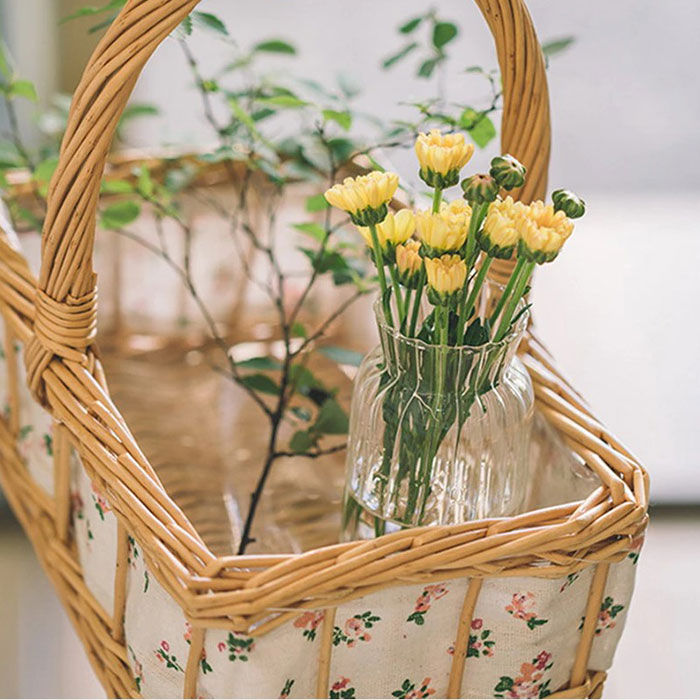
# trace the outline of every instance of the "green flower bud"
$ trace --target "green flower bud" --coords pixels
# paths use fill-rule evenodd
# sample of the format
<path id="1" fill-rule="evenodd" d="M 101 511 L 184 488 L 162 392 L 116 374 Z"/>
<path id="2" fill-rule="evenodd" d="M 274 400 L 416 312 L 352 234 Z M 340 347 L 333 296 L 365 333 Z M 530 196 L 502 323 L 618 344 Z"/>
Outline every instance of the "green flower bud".
<path id="1" fill-rule="evenodd" d="M 565 215 L 571 219 L 579 218 L 585 214 L 585 201 L 569 190 L 561 189 L 552 192 L 552 199 L 554 207 L 554 211 L 562 211 Z"/>
<path id="2" fill-rule="evenodd" d="M 481 174 L 476 174 L 463 180 L 461 184 L 464 193 L 462 197 L 471 204 L 494 202 L 497 197 L 499 190 L 499 185 L 491 175 Z"/>
<path id="3" fill-rule="evenodd" d="M 366 227 L 381 223 L 387 216 L 388 212 L 388 208 L 387 204 L 382 204 L 380 207 L 376 208 L 369 207 L 363 210 L 352 212 L 348 212 L 350 216 L 352 223 L 357 226 Z"/>
<path id="4" fill-rule="evenodd" d="M 497 156 L 492 159 L 489 173 L 496 181 L 499 186 L 506 190 L 510 190 L 521 187 L 525 183 L 526 170 L 525 166 L 519 162 L 516 158 L 511 155 L 507 154 L 502 156 Z"/>
<path id="5" fill-rule="evenodd" d="M 430 187 L 434 188 L 447 189 L 459 183 L 459 170 L 457 169 L 450 170 L 443 174 L 428 168 L 418 170 L 420 178 Z"/>

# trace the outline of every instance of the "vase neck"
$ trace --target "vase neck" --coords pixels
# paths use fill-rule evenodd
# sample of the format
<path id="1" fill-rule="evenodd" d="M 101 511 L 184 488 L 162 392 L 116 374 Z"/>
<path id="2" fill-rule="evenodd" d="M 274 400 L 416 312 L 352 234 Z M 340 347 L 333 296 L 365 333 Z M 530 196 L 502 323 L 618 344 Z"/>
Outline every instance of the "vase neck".
<path id="1" fill-rule="evenodd" d="M 502 341 L 498 343 L 489 343 L 479 346 L 463 346 L 431 345 L 417 339 L 408 337 L 380 322 L 378 326 L 384 366 L 389 375 L 414 377 L 419 382 L 441 367 L 450 369 L 449 375 L 457 380 L 460 385 L 469 380 L 470 376 L 476 373 L 487 376 L 492 384 L 498 383 L 514 358 L 525 327 L 517 328 Z M 460 389 L 454 386 L 449 388 Z"/>

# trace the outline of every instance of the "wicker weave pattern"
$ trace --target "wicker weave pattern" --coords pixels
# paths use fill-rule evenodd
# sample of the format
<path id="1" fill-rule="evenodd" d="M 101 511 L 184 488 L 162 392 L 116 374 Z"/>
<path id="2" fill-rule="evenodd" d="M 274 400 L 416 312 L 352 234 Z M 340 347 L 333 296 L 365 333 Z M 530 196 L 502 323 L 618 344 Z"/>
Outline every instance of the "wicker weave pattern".
<path id="1" fill-rule="evenodd" d="M 534 336 L 527 337 L 525 360 L 535 383 L 538 407 L 603 483 L 587 500 L 515 516 L 443 527 L 409 529 L 371 541 L 336 545 L 300 555 L 216 557 L 164 489 L 110 397 L 94 346 L 96 291 L 92 260 L 96 208 L 101 175 L 116 123 L 142 67 L 155 48 L 196 4 L 196 0 L 131 0 L 100 42 L 76 92 L 57 170 L 51 184 L 39 279 L 35 281 L 22 257 L 0 234 L 0 310 L 6 323 L 6 342 L 22 342 L 30 389 L 51 410 L 56 422 L 55 498 L 49 498 L 32 483 L 15 447 L 18 425 L 0 423 L 1 477 L 6 493 L 74 621 L 96 671 L 110 695 L 136 696 L 127 663 L 123 625 L 128 534 L 140 543 L 150 569 L 183 610 L 194 629 L 184 683 L 184 697 L 195 697 L 198 661 L 206 628 L 221 628 L 261 635 L 299 613 L 270 613 L 270 608 L 329 608 L 388 586 L 470 576 L 455 649 L 465 648 L 467 628 L 484 576 L 560 577 L 594 564 L 595 569 L 581 641 L 568 688 L 559 697 L 599 696 L 605 674 L 587 674 L 587 663 L 609 564 L 625 557 L 633 537 L 647 524 L 648 478 L 638 462 L 592 415 L 584 401 L 558 373 L 548 353 Z M 503 128 L 503 147 L 529 165 L 529 181 L 520 195 L 525 200 L 544 195 L 549 148 L 549 110 L 542 55 L 527 11 L 521 0 L 477 0 L 494 35 L 503 74 L 506 103 Z M 120 522 L 114 610 L 104 611 L 85 587 L 70 536 L 69 459 L 71 446 L 78 450 L 90 477 L 107 497 Z M 318 673 L 319 697 L 326 697 L 333 621 L 325 623 Z M 464 671 L 464 653 L 455 653 L 449 695 L 457 696 Z M 17 372 L 10 361 L 11 402 L 17 403 Z"/>

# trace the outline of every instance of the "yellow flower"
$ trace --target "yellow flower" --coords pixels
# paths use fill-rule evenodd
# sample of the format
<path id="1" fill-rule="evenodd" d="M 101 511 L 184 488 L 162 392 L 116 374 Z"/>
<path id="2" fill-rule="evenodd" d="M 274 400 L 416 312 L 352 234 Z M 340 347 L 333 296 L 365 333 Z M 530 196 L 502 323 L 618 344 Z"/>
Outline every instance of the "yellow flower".
<path id="1" fill-rule="evenodd" d="M 415 240 L 409 240 L 404 244 L 398 245 L 396 249 L 396 262 L 399 274 L 399 278 L 402 284 L 407 287 L 416 287 L 423 264 L 423 259 L 420 254 L 420 243 Z"/>
<path id="2" fill-rule="evenodd" d="M 445 175 L 454 170 L 460 171 L 470 159 L 474 151 L 474 145 L 466 143 L 463 134 L 442 134 L 438 129 L 433 129 L 428 134 L 420 133 L 415 144 L 415 149 L 421 169 L 429 170 L 441 175 Z"/>
<path id="3" fill-rule="evenodd" d="M 522 208 L 517 216 L 516 223 L 520 238 L 519 247 L 521 255 L 532 261 L 540 263 L 549 262 L 556 257 L 564 243 L 573 231 L 573 222 L 561 211 L 555 212 L 552 205 L 545 205 L 542 201 L 537 201 Z"/>
<path id="4" fill-rule="evenodd" d="M 381 222 L 387 214 L 387 205 L 393 197 L 398 187 L 399 181 L 398 174 L 387 172 L 374 171 L 366 175 L 345 179 L 342 184 L 337 184 L 326 191 L 324 195 L 329 204 L 349 213 L 354 224 L 362 226 L 367 226 Z"/>
<path id="5" fill-rule="evenodd" d="M 526 206 L 521 203 L 515 201 L 509 196 L 502 200 L 497 200 L 490 204 L 483 226 L 483 230 L 479 234 L 479 245 L 489 256 L 497 258 L 510 258 L 520 237 L 516 221 Z"/>
<path id="6" fill-rule="evenodd" d="M 435 292 L 439 300 L 443 302 L 462 291 L 465 284 L 467 273 L 466 263 L 457 255 L 444 255 L 439 258 L 426 258 L 425 263 L 429 288 Z"/>
<path id="7" fill-rule="evenodd" d="M 420 211 L 416 213 L 416 226 L 420 237 L 425 245 L 429 255 L 438 256 L 444 253 L 457 251 L 463 247 L 467 236 L 469 223 L 471 216 L 471 209 L 467 203 L 462 200 L 443 207 L 439 213 L 435 214 L 428 211 Z"/>
<path id="8" fill-rule="evenodd" d="M 385 250 L 389 247 L 394 247 L 405 242 L 411 238 L 415 230 L 415 219 L 413 211 L 409 209 L 403 209 L 396 213 L 389 212 L 384 220 L 376 226 L 378 238 L 382 249 Z M 358 229 L 369 247 L 373 246 L 370 229 L 367 227 L 358 226 Z"/>

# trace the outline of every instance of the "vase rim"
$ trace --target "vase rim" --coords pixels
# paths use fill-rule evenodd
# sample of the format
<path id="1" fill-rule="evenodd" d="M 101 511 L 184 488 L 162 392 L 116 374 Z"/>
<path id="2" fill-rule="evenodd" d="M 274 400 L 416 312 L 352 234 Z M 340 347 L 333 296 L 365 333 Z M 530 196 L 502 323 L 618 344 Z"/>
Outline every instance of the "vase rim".
<path id="1" fill-rule="evenodd" d="M 394 339 L 422 350 L 427 350 L 439 348 L 445 348 L 451 351 L 476 352 L 483 352 L 510 345 L 524 333 L 530 316 L 530 311 L 524 299 L 520 300 L 515 310 L 520 315 L 515 325 L 501 341 L 495 342 L 491 340 L 480 345 L 455 345 L 433 344 L 405 335 L 395 328 L 389 325 L 385 317 L 380 299 L 376 299 L 373 304 L 373 308 L 380 333 L 384 333 Z M 502 287 L 502 285 L 491 283 L 495 286 Z"/>

